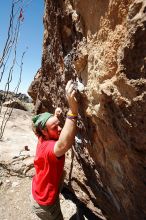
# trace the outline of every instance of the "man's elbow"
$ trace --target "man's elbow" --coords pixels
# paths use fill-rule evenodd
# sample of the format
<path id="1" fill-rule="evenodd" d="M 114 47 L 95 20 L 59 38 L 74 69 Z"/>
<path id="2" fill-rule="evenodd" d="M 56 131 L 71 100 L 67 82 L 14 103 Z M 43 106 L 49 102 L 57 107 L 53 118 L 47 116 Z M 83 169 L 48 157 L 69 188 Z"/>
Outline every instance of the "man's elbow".
<path id="1" fill-rule="evenodd" d="M 58 145 L 60 149 L 65 151 L 65 152 L 71 148 L 72 146 L 72 141 L 68 140 L 70 141 L 66 140 L 63 140 L 61 139 L 59 140 L 58 141 Z"/>

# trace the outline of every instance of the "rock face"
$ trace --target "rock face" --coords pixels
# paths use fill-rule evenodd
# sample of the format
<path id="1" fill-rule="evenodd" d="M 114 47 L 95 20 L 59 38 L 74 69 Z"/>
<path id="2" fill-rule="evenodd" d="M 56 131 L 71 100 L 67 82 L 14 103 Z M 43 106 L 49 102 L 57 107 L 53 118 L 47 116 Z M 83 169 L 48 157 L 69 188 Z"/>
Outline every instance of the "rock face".
<path id="1" fill-rule="evenodd" d="M 140 0 L 49 0 L 45 0 L 44 27 L 44 34 L 43 51 L 41 73 L 39 87 L 35 96 L 36 112 L 51 111 L 58 106 L 62 107 L 65 111 L 67 108 L 64 92 L 64 88 L 67 80 L 78 78 L 85 85 L 85 91 L 79 94 L 80 105 L 79 128 L 75 146 L 67 155 L 67 175 L 66 184 L 88 207 L 94 214 L 91 219 L 95 219 L 128 220 L 146 220 L 146 137 L 145 133 L 146 129 L 146 0 Z M 35 86 L 36 78 L 33 83 Z"/>

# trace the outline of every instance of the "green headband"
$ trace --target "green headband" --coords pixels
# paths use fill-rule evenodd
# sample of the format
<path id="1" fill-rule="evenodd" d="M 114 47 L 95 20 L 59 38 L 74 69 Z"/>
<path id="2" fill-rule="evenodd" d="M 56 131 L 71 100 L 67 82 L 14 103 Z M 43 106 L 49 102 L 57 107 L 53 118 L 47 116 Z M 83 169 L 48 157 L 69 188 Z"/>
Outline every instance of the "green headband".
<path id="1" fill-rule="evenodd" d="M 46 123 L 49 118 L 53 116 L 53 114 L 46 112 L 38 115 L 35 115 L 32 119 L 33 122 L 35 127 L 38 128 L 36 127 L 41 126 L 42 129 L 44 129 Z"/>

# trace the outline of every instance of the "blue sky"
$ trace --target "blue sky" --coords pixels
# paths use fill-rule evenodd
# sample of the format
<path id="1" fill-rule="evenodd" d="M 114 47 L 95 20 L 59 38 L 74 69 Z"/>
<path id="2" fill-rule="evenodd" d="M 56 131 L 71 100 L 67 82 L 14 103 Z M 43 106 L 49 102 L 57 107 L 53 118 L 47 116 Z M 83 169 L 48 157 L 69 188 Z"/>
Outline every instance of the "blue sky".
<path id="1" fill-rule="evenodd" d="M 42 49 L 43 37 L 43 31 L 44 29 L 43 24 L 44 4 L 44 0 L 21 0 L 20 3 L 24 4 L 24 10 L 23 14 L 24 18 L 23 22 L 21 22 L 20 32 L 19 34 L 17 52 L 17 63 L 20 64 L 21 60 L 22 53 L 26 50 L 26 53 L 24 57 L 23 63 L 23 69 L 21 83 L 18 92 L 26 93 L 27 95 L 27 90 L 37 71 L 41 66 Z M 2 0 L 1 4 L 0 15 L 0 57 L 2 56 L 2 52 L 4 47 L 7 36 L 9 24 L 10 13 L 11 11 L 12 0 Z M 17 85 L 19 77 L 19 71 L 16 63 L 16 67 L 14 69 L 12 82 L 10 84 L 10 91 L 13 91 L 14 89 Z M 4 89 L 8 76 L 8 74 L 6 70 L 0 83 L 0 89 Z M 8 73 L 12 62 L 13 55 L 12 58 L 9 58 L 9 63 L 7 67 Z M 25 49 L 28 48 L 27 50 Z"/>

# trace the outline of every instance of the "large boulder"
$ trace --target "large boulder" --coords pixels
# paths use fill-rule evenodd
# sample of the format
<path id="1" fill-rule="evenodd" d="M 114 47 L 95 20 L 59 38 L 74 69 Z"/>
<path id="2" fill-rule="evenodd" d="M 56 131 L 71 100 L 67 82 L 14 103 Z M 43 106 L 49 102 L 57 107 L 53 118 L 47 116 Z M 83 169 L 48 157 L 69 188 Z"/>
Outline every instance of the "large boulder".
<path id="1" fill-rule="evenodd" d="M 41 70 L 42 72 L 40 83 L 35 95 L 36 112 L 51 111 L 58 106 L 64 108 L 64 117 L 67 106 L 64 93 L 65 84 L 68 80 L 78 78 L 85 85 L 85 91 L 79 95 L 80 104 L 79 109 L 79 128 L 75 146 L 67 155 L 66 166 L 67 173 L 66 186 L 75 193 L 75 195 L 91 209 L 95 216 L 95 219 L 127 220 L 144 220 L 146 216 L 146 137 L 145 133 L 146 129 L 146 20 L 146 0 L 115 0 L 111 1 L 95 0 L 67 0 L 63 1 L 51 0 L 45 0 L 43 53 Z"/>

